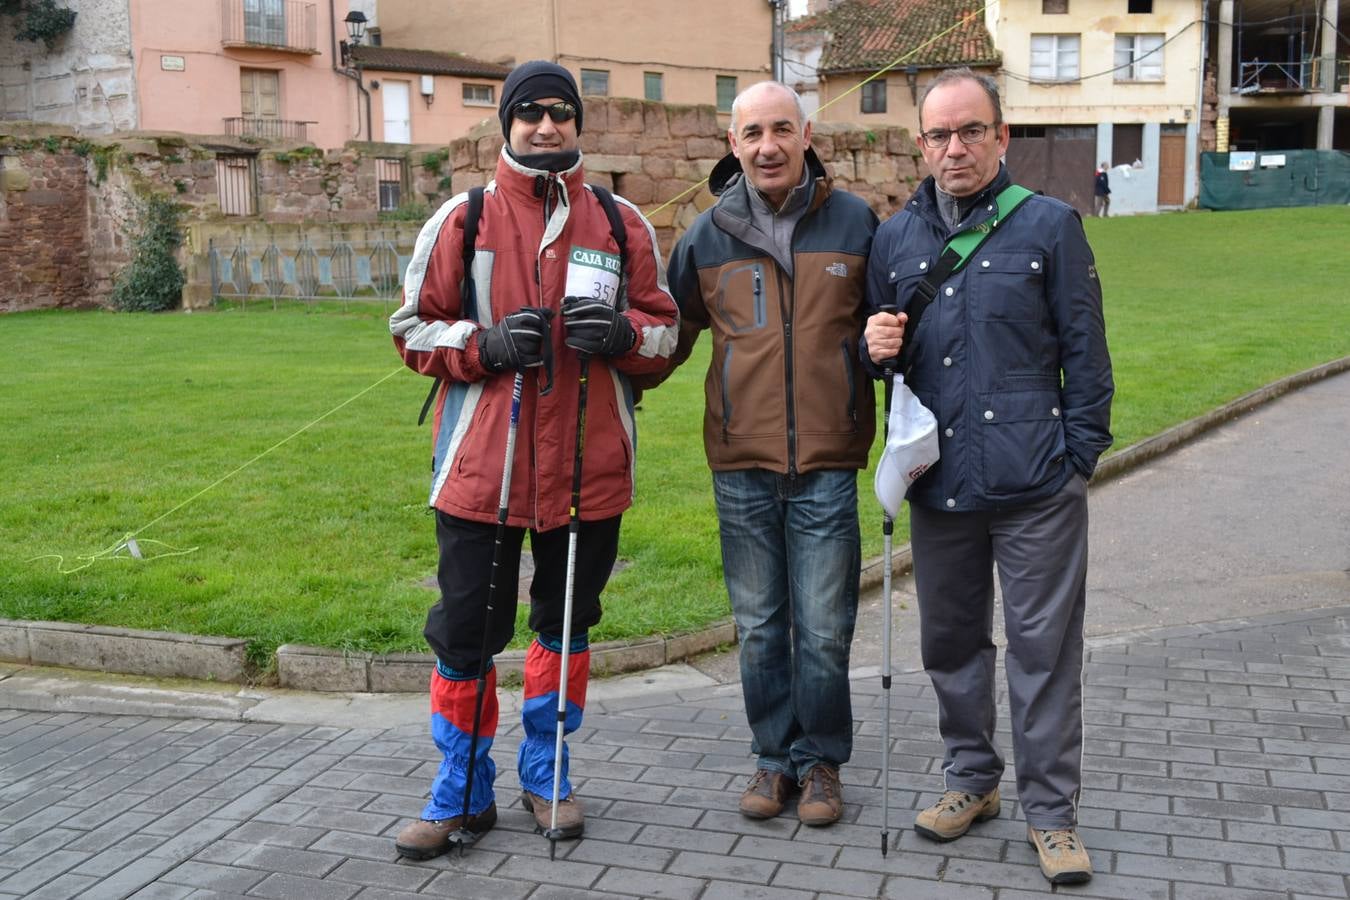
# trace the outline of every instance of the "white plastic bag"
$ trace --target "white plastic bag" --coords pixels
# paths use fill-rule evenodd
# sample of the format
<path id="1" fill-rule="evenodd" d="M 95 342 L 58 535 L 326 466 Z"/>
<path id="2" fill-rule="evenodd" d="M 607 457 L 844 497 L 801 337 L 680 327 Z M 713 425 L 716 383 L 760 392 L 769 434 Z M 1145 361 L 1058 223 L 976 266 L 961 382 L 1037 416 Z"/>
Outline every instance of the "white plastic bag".
<path id="1" fill-rule="evenodd" d="M 874 490 L 878 500 L 889 517 L 896 518 L 908 488 L 939 459 L 939 444 L 936 417 L 919 400 L 904 382 L 902 376 L 897 374 L 895 378 L 885 447 L 874 477 Z"/>

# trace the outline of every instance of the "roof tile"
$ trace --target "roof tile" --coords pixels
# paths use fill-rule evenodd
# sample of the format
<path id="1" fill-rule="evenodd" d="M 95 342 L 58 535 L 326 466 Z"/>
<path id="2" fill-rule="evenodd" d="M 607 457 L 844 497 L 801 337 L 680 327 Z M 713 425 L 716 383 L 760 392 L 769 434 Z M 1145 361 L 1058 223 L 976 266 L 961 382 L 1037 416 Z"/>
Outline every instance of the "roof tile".
<path id="1" fill-rule="evenodd" d="M 978 0 L 844 0 L 830 10 L 792 21 L 788 26 L 789 31 L 797 33 L 823 30 L 830 33 L 819 64 L 820 72 L 874 71 L 898 62 L 926 67 L 944 67 L 960 65 L 999 65 L 1002 59 L 985 27 Z"/>

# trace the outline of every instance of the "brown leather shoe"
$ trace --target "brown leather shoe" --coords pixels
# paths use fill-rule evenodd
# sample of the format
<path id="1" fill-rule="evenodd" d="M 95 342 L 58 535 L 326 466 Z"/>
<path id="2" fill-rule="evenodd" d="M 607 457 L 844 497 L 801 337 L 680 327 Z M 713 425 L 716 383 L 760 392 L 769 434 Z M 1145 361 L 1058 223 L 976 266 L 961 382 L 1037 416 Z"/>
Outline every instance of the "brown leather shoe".
<path id="1" fill-rule="evenodd" d="M 802 792 L 797 809 L 799 818 L 802 824 L 814 827 L 826 826 L 838 821 L 842 812 L 842 791 L 837 769 L 823 764 L 818 764 L 810 769 L 800 783 Z"/>
<path id="2" fill-rule="evenodd" d="M 942 842 L 954 840 L 965 834 L 973 824 L 998 816 L 1001 809 L 998 787 L 985 795 L 976 795 L 964 792 L 951 790 L 946 791 L 938 802 L 918 814 L 915 821 L 915 833 L 932 840 Z"/>
<path id="3" fill-rule="evenodd" d="M 573 839 L 581 836 L 584 830 L 584 808 L 574 794 L 558 802 L 557 818 L 558 838 L 563 839 Z M 545 834 L 549 832 L 552 821 L 552 800 L 524 790 L 521 797 L 524 808 L 533 814 L 538 829 Z"/>
<path id="4" fill-rule="evenodd" d="M 764 769 L 757 769 L 741 797 L 739 803 L 739 810 L 743 816 L 754 819 L 772 819 L 781 813 L 794 787 L 793 780 L 785 774 Z"/>
<path id="5" fill-rule="evenodd" d="M 396 849 L 399 856 L 417 860 L 431 859 L 448 851 L 452 845 L 449 836 L 460 829 L 464 816 L 458 816 L 447 819 L 439 820 L 418 820 L 403 828 L 396 838 Z M 496 806 L 494 802 L 481 813 L 469 817 L 465 828 L 477 836 L 484 834 L 495 825 L 497 818 Z"/>

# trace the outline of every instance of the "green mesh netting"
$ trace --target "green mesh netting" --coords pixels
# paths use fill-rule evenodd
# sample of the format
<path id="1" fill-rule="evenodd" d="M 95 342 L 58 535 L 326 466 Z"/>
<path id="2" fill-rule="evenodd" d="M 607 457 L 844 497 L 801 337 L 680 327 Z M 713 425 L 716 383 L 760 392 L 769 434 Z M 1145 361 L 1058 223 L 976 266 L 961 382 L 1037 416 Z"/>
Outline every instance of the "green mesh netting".
<path id="1" fill-rule="evenodd" d="M 1234 210 L 1278 207 L 1350 204 L 1350 153 L 1337 151 L 1301 150 L 1256 151 L 1256 168 L 1248 171 L 1229 170 L 1229 153 L 1201 153 L 1199 205 L 1203 208 L 1218 210 Z M 1285 164 L 1280 167 L 1261 167 L 1261 158 L 1283 155 Z"/>

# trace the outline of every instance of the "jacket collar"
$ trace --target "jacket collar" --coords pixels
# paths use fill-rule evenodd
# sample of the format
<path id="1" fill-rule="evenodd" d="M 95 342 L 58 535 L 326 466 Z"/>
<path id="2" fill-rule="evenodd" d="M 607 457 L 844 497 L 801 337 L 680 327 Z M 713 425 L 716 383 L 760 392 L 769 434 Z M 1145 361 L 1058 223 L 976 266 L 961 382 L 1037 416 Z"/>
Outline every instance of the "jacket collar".
<path id="1" fill-rule="evenodd" d="M 957 230 L 953 234 L 966 230 L 993 217 L 997 211 L 995 199 L 1002 190 L 1012 183 L 1005 164 L 1001 163 L 998 172 L 992 181 L 978 192 L 969 211 Z M 907 206 L 909 210 L 947 232 L 947 228 L 938 207 L 935 178 L 931 174 L 922 182 Z"/>
<path id="2" fill-rule="evenodd" d="M 570 199 L 579 196 L 578 191 L 584 189 L 584 172 L 582 155 L 578 156 L 578 162 L 570 168 L 558 173 L 554 173 L 526 166 L 510 155 L 504 144 L 497 163 L 495 178 L 498 188 L 515 201 L 542 204 L 551 187 L 556 203 L 559 187 L 564 187 L 563 202 L 568 203 Z"/>
<path id="3" fill-rule="evenodd" d="M 750 186 L 734 154 L 729 154 L 718 162 L 709 178 L 709 190 L 719 198 L 713 209 L 713 221 L 724 230 L 739 238 L 743 238 L 752 220 L 749 193 Z M 812 148 L 808 147 L 805 156 L 805 164 L 810 175 L 815 181 L 810 204 L 804 215 L 811 215 L 826 202 L 831 191 L 832 180 Z"/>

